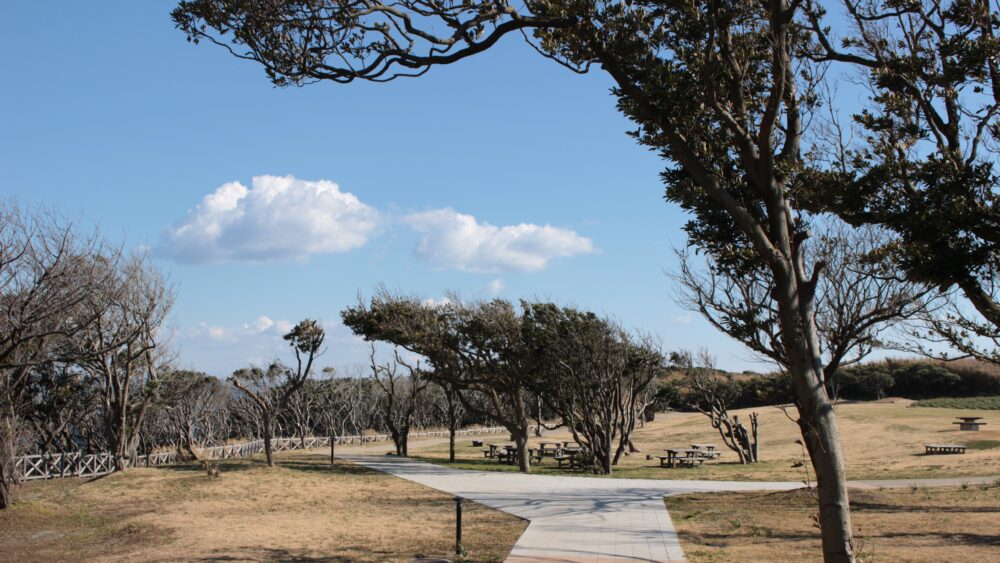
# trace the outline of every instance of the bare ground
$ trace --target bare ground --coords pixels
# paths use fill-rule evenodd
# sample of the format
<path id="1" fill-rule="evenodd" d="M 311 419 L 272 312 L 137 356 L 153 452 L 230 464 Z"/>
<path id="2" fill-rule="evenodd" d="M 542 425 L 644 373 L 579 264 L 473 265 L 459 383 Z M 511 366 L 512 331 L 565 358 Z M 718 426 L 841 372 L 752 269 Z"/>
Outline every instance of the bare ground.
<path id="1" fill-rule="evenodd" d="M 966 488 L 902 489 L 851 492 L 852 517 L 856 532 L 856 551 L 860 561 L 997 561 L 1000 550 L 1000 533 L 996 525 L 1000 512 L 1000 487 L 971 485 Z M 796 561 L 818 561 L 822 559 L 816 517 L 816 501 L 808 489 L 784 492 L 691 494 L 667 497 L 666 503 L 687 557 L 694 562 Z"/>
<path id="2" fill-rule="evenodd" d="M 199 560 L 274 561 L 406 561 L 419 557 L 454 557 L 454 504 L 452 496 L 400 479 L 339 461 L 332 470 L 323 457 L 310 451 L 280 454 L 277 468 L 268 468 L 259 459 L 224 461 L 220 478 L 210 480 L 200 466 L 193 464 L 132 470 L 94 480 L 66 479 L 28 483 L 20 489 L 21 502 L 0 513 L 0 561 L 195 561 Z M 527 525 L 524 521 L 470 502 L 465 505 L 463 539 L 470 561 L 498 561 L 504 558 Z"/>

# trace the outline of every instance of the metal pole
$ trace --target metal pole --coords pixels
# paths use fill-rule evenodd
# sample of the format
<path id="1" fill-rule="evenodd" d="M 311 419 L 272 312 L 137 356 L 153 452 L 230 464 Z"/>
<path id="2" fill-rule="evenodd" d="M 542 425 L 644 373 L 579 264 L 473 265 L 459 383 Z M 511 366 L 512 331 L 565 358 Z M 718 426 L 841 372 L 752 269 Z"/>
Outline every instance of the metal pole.
<path id="1" fill-rule="evenodd" d="M 455 497 L 456 507 L 456 539 L 455 554 L 459 556 L 463 555 L 462 542 L 462 498 L 457 496 Z"/>

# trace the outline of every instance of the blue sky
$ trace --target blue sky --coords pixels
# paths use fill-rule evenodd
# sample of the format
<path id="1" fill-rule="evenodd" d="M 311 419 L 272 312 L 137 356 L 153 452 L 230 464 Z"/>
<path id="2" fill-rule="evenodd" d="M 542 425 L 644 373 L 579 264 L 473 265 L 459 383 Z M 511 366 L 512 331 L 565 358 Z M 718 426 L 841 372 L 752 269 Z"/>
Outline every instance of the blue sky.
<path id="1" fill-rule="evenodd" d="M 419 78 L 385 84 L 317 85 L 283 90 L 272 87 L 259 67 L 209 45 L 189 45 L 168 18 L 173 2 L 136 1 L 66 2 L 40 16 L 35 2 L 0 2 L 0 196 L 46 205 L 100 226 L 111 238 L 149 247 L 177 286 L 178 296 L 171 322 L 179 364 L 223 376 L 244 365 L 287 356 L 278 334 L 290 324 L 307 316 L 329 322 L 330 340 L 324 365 L 343 366 L 364 360 L 364 348 L 338 325 L 339 311 L 380 284 L 437 299 L 450 289 L 465 297 L 546 298 L 612 315 L 628 326 L 658 334 L 665 349 L 710 347 L 724 369 L 764 369 L 747 352 L 674 303 L 672 283 L 663 272 L 674 266 L 672 247 L 684 245 L 681 210 L 663 202 L 658 174 L 664 163 L 624 135 L 630 124 L 615 111 L 609 80 L 599 72 L 579 77 L 538 56 L 515 37 L 486 53 Z M 217 208 L 209 209 L 203 199 L 226 185 Z M 314 215 L 312 223 L 289 220 L 307 211 Z"/>

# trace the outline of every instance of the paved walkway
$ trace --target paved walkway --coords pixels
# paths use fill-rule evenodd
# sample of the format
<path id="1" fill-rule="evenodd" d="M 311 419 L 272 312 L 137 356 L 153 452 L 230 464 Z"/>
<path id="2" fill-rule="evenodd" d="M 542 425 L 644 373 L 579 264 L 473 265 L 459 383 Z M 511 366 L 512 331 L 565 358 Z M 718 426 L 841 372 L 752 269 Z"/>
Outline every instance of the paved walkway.
<path id="1" fill-rule="evenodd" d="M 786 490 L 801 487 L 801 483 L 624 479 L 531 475 L 508 472 L 464 471 L 393 456 L 345 455 L 338 457 L 440 490 L 466 498 L 529 520 L 530 524 L 513 549 L 507 561 L 520 563 L 529 561 L 602 563 L 606 562 L 681 561 L 685 557 L 663 501 L 665 495 L 689 492 L 753 490 Z"/>

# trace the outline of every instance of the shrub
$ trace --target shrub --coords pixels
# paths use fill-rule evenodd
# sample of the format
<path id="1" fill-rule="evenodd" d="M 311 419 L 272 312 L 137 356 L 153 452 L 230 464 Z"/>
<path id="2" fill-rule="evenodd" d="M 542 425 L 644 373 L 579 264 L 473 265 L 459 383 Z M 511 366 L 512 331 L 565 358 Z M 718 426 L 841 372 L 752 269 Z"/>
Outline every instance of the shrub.
<path id="1" fill-rule="evenodd" d="M 899 396 L 911 398 L 916 398 L 942 396 L 951 396 L 960 390 L 961 377 L 943 366 L 927 363 L 911 363 L 900 366 L 891 372 L 895 381 L 892 389 L 892 393 Z"/>
<path id="2" fill-rule="evenodd" d="M 883 364 L 865 364 L 837 371 L 833 378 L 833 395 L 843 399 L 858 400 L 876 400 L 885 398 L 894 385 L 894 377 Z"/>

